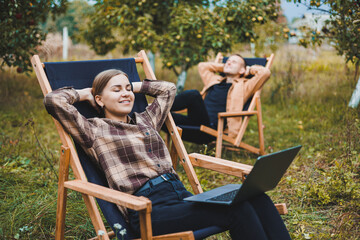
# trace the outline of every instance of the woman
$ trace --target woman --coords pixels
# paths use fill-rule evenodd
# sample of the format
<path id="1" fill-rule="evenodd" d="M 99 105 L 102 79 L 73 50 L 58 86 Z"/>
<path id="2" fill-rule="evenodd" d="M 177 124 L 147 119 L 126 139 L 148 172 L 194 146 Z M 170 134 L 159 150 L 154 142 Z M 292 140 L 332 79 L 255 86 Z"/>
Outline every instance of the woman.
<path id="1" fill-rule="evenodd" d="M 64 88 L 53 91 L 45 97 L 44 102 L 47 111 L 62 124 L 67 132 L 82 146 L 85 151 L 99 166 L 104 172 L 110 187 L 120 191 L 149 198 L 152 202 L 152 219 L 153 233 L 157 235 L 188 230 L 194 230 L 216 225 L 229 229 L 233 239 L 290 239 L 288 232 L 271 200 L 264 194 L 253 199 L 233 206 L 223 206 L 200 204 L 183 201 L 182 199 L 191 195 L 184 187 L 172 167 L 170 156 L 164 142 L 160 136 L 159 132 L 172 105 L 176 90 L 175 85 L 167 82 L 146 80 L 142 82 L 130 83 L 126 74 L 119 70 L 112 69 L 99 73 L 95 78 L 92 88 L 77 90 L 70 88 Z M 128 115 L 131 111 L 134 103 L 134 92 L 144 93 L 156 97 L 143 113 L 135 113 L 132 118 Z M 104 117 L 87 119 L 80 114 L 72 104 L 79 101 L 88 101 L 95 107 L 99 107 Z M 118 207 L 125 215 L 134 231 L 139 233 L 139 217 L 137 212 Z"/>

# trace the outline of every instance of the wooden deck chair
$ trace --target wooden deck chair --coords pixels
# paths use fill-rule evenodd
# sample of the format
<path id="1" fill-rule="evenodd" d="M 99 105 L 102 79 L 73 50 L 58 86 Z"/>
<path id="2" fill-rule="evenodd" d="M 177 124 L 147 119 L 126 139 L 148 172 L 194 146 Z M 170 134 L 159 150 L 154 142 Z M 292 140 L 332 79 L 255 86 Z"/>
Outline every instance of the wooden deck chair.
<path id="1" fill-rule="evenodd" d="M 68 188 L 81 193 L 88 211 L 97 236 L 92 239 L 100 239 L 99 233 L 102 232 L 101 239 L 110 239 L 116 235 L 121 238 L 114 227 L 115 222 L 121 225 L 128 231 L 124 239 L 131 239 L 141 237 L 141 239 L 201 239 L 226 230 L 213 226 L 192 232 L 191 231 L 158 236 L 153 236 L 151 224 L 151 201 L 144 197 L 138 197 L 108 188 L 105 176 L 92 162 L 77 144 L 72 142 L 71 137 L 65 132 L 60 123 L 54 119 L 55 124 L 62 143 L 60 155 L 57 209 L 55 239 L 64 239 L 65 231 L 65 220 L 67 193 Z M 140 51 L 136 58 L 109 60 L 48 63 L 41 63 L 39 56 L 35 55 L 30 59 L 44 95 L 55 89 L 65 86 L 71 86 L 78 88 L 90 87 L 95 76 L 101 71 L 112 68 L 120 68 L 128 74 L 131 81 L 140 81 L 136 68 L 136 63 L 140 63 L 143 67 L 146 78 L 157 80 L 144 51 Z M 172 143 L 189 179 L 194 194 L 202 193 L 202 189 L 194 170 L 193 165 L 240 177 L 250 172 L 252 167 L 248 165 L 223 160 L 197 154 L 188 155 L 182 142 L 178 131 L 170 113 L 165 123 L 171 136 Z M 140 216 L 140 228 L 141 236 L 136 236 L 131 230 L 118 209 L 116 205 L 120 205 L 138 211 Z M 86 117 L 92 117 L 97 115 L 96 111 L 86 103 L 81 102 L 75 106 Z M 145 95 L 137 94 L 134 106 L 134 111 L 143 111 L 147 105 Z M 108 233 L 96 204 L 95 197 L 106 220 L 113 230 Z M 73 169 L 75 180 L 68 180 L 69 165 Z M 285 214 L 287 210 L 285 205 L 279 204 L 277 208 L 280 213 Z"/>
<path id="2" fill-rule="evenodd" d="M 216 151 L 215 156 L 219 158 L 221 157 L 223 140 L 230 143 L 230 149 L 243 148 L 249 151 L 259 155 L 265 155 L 265 149 L 263 129 L 264 128 L 262 120 L 261 102 L 260 97 L 262 88 L 255 92 L 255 94 L 244 104 L 243 111 L 237 112 L 222 112 L 218 113 L 218 122 L 217 129 L 215 130 L 212 128 L 205 126 L 204 125 L 200 126 L 200 130 L 215 137 L 216 137 Z M 259 142 L 259 147 L 255 147 L 245 143 L 242 140 L 249 123 L 250 117 L 256 115 L 257 119 Z M 224 127 L 225 119 L 233 117 L 241 117 L 243 118 L 241 126 L 239 131 L 236 137 L 234 138 L 229 137 L 224 131 Z M 274 59 L 274 54 L 271 54 L 271 56 L 267 58 L 244 58 L 247 66 L 255 65 L 255 64 L 264 66 L 269 69 L 270 69 Z M 227 58 L 223 57 L 221 53 L 218 53 L 216 57 L 215 62 L 226 62 Z"/>

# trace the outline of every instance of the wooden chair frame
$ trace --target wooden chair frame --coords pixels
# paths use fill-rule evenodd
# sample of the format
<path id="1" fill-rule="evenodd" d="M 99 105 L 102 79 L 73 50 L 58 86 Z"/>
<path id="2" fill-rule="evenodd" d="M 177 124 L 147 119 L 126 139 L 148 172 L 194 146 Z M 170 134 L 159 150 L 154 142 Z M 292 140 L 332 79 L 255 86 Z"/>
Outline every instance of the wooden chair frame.
<path id="1" fill-rule="evenodd" d="M 220 159 L 222 151 L 223 140 L 231 144 L 235 147 L 242 148 L 259 155 L 265 155 L 265 149 L 264 136 L 263 129 L 264 127 L 262 119 L 261 102 L 260 98 L 262 87 L 256 91 L 250 103 L 248 110 L 244 111 L 236 112 L 224 112 L 218 113 L 218 124 L 217 131 L 201 124 L 200 130 L 215 137 L 216 137 L 216 149 L 215 156 Z M 253 115 L 257 116 L 258 131 L 259 139 L 259 146 L 258 148 L 245 143 L 242 140 L 249 122 L 251 116 L 255 116 Z M 235 138 L 230 137 L 224 133 L 224 123 L 225 119 L 232 117 L 243 117 L 242 123 L 239 132 Z M 270 69 L 274 59 L 274 54 L 271 54 L 271 56 L 267 58 L 266 68 Z M 221 62 L 223 57 L 221 53 L 218 53 L 215 59 L 215 62 Z"/>
<path id="2" fill-rule="evenodd" d="M 189 231 L 158 236 L 153 236 L 152 232 L 151 217 L 151 201 L 144 197 L 139 197 L 108 188 L 88 182 L 71 138 L 65 131 L 61 125 L 57 120 L 53 119 L 54 121 L 62 143 L 60 155 L 58 191 L 56 222 L 55 239 L 59 240 L 64 239 L 67 191 L 69 189 L 82 193 L 82 195 L 96 233 L 101 230 L 105 233 L 101 238 L 106 240 L 115 236 L 114 232 L 107 232 L 99 211 L 96 204 L 95 197 L 101 199 L 138 211 L 139 210 L 141 239 L 190 239 L 194 239 L 193 233 Z M 188 155 L 182 141 L 180 136 L 181 130 L 177 129 L 170 112 L 165 122 L 170 134 L 174 148 L 171 151 L 174 164 L 178 156 L 181 163 L 185 170 L 194 193 L 197 194 L 203 192 L 194 170 L 193 165 L 236 176 L 242 177 L 250 172 L 252 167 L 248 165 L 233 162 L 198 154 L 192 154 Z M 52 91 L 48 80 L 44 70 L 44 65 L 37 54 L 31 57 L 31 62 L 34 69 L 44 96 Z M 142 50 L 137 55 L 134 62 L 142 64 L 146 78 L 156 80 L 155 75 L 151 67 L 145 52 Z M 275 205 L 281 214 L 286 214 L 287 210 L 284 204 Z M 68 180 L 69 166 L 72 168 L 76 180 Z M 91 239 L 100 239 L 99 236 Z"/>

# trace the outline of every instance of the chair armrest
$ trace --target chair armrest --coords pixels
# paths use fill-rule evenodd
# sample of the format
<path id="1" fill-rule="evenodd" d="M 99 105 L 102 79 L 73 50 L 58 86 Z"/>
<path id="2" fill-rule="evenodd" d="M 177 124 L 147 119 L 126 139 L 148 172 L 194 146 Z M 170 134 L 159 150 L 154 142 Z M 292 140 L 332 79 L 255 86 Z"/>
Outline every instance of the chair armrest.
<path id="1" fill-rule="evenodd" d="M 235 162 L 226 160 L 219 158 L 209 156 L 196 153 L 193 153 L 188 155 L 194 167 L 195 166 L 200 167 L 212 170 L 231 175 L 235 176 L 242 177 L 249 174 L 253 167 L 250 165 Z"/>
<path id="2" fill-rule="evenodd" d="M 219 136 L 218 135 L 218 131 L 215 130 L 209 127 L 202 125 L 200 127 L 200 131 L 204 132 L 215 137 Z M 226 135 L 224 135 L 222 136 L 223 140 L 227 141 L 233 144 L 234 144 L 234 139 L 233 139 L 230 137 Z"/>
<path id="3" fill-rule="evenodd" d="M 180 114 L 185 113 L 187 113 L 187 109 L 181 109 L 183 110 L 174 111 L 174 113 Z"/>
<path id="4" fill-rule="evenodd" d="M 256 111 L 241 111 L 239 112 L 222 112 L 218 113 L 218 117 L 220 118 L 225 117 L 233 117 L 248 116 L 255 115 L 259 113 Z"/>
<path id="5" fill-rule="evenodd" d="M 90 195 L 97 198 L 105 200 L 109 202 L 115 203 L 117 205 L 123 206 L 137 211 L 144 210 L 148 208 L 151 209 L 151 201 L 144 197 L 139 197 L 129 194 L 125 193 L 105 187 L 99 185 L 84 181 L 80 180 L 74 180 L 70 181 L 67 181 L 63 184 L 66 188 L 74 190 L 81 193 Z"/>

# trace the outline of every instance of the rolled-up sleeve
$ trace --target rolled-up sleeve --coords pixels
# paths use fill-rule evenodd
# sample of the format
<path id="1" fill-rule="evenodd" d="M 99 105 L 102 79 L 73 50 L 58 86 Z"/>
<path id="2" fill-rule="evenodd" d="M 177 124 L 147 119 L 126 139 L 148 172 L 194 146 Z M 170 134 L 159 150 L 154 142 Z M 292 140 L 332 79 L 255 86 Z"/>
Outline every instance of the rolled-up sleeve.
<path id="1" fill-rule="evenodd" d="M 270 77 L 271 73 L 270 70 L 262 66 L 257 65 L 253 65 L 250 69 L 250 74 L 254 76 L 250 79 L 246 80 L 247 82 L 245 85 L 245 87 L 244 92 L 245 92 L 244 96 L 246 99 L 250 96 L 254 94 L 257 90 L 261 88 L 264 84 Z"/>
<path id="2" fill-rule="evenodd" d="M 150 80 L 144 79 L 140 92 L 151 96 L 155 98 L 153 102 L 146 108 L 145 114 L 147 114 L 154 128 L 159 132 L 170 110 L 174 100 L 176 92 L 176 88 L 175 84 L 166 81 Z"/>
<path id="3" fill-rule="evenodd" d="M 61 88 L 47 94 L 44 99 L 44 103 L 45 107 L 49 114 L 53 116 L 57 121 L 59 121 L 64 128 L 66 132 L 70 134 L 76 142 L 87 148 L 91 147 L 93 143 L 93 134 L 91 124 L 84 116 L 80 114 L 76 108 L 72 105 L 79 100 L 80 96 L 73 88 Z"/>
<path id="4" fill-rule="evenodd" d="M 203 82 L 205 86 L 214 81 L 219 81 L 219 83 L 222 79 L 223 78 L 216 73 L 218 73 L 223 71 L 224 65 L 223 63 L 203 62 L 202 62 L 198 64 L 198 71 Z"/>

